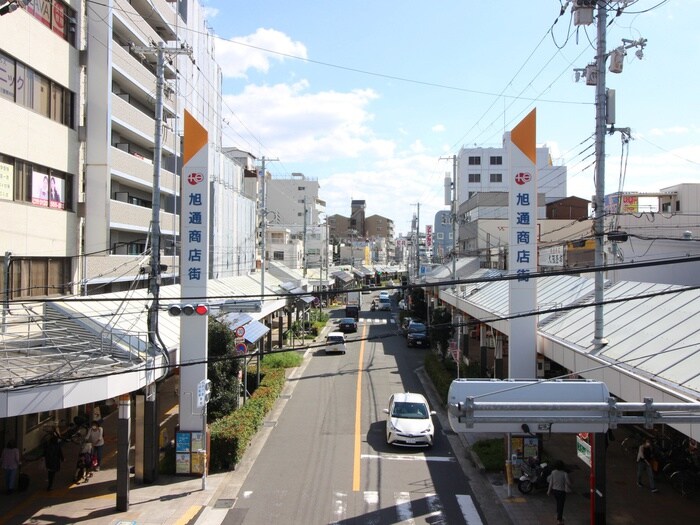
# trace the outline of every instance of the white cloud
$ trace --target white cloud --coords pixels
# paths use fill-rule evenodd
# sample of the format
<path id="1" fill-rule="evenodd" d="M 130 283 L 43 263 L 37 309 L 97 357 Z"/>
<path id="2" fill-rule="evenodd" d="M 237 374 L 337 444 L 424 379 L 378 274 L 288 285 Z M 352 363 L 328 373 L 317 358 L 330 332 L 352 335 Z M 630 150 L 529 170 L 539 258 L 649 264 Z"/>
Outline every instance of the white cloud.
<path id="1" fill-rule="evenodd" d="M 391 155 L 395 147 L 393 141 L 377 138 L 369 126 L 374 117 L 368 110 L 369 103 L 378 97 L 373 90 L 358 89 L 345 93 L 330 91 L 314 93 L 310 91 L 308 82 L 303 80 L 293 84 L 257 85 L 248 84 L 240 94 L 225 96 L 224 113 L 236 129 L 236 119 L 227 115 L 229 107 L 271 154 L 278 156 L 287 162 L 304 161 L 310 162 L 366 156 L 373 157 Z M 230 137 L 228 142 L 237 138 L 225 133 Z"/>
<path id="2" fill-rule="evenodd" d="M 653 128 L 649 130 L 649 134 L 656 137 L 672 135 L 682 135 L 686 134 L 690 132 L 690 128 L 683 126 L 672 126 L 674 127 L 662 128 Z"/>
<path id="3" fill-rule="evenodd" d="M 210 20 L 217 17 L 219 14 L 219 9 L 218 9 L 214 7 L 207 6 L 203 6 L 202 8 L 203 10 L 203 14 L 205 19 Z"/>
<path id="4" fill-rule="evenodd" d="M 435 124 L 431 129 L 432 131 L 437 133 L 444 132 L 446 129 L 444 125 L 442 124 Z"/>
<path id="5" fill-rule="evenodd" d="M 327 201 L 328 212 L 349 216 L 351 199 L 365 199 L 367 204 L 366 215 L 377 214 L 392 219 L 395 223 L 396 234 L 409 232 L 411 216 L 419 210 L 416 204 L 420 202 L 421 228 L 426 224 L 433 224 L 436 211 L 445 208 L 443 201 L 443 174 L 435 171 L 440 169 L 434 156 L 401 152 L 397 155 L 379 159 L 364 170 L 332 173 L 320 180 L 322 198 Z"/>
<path id="6" fill-rule="evenodd" d="M 240 78 L 245 78 L 248 70 L 253 69 L 264 72 L 268 71 L 273 60 L 280 62 L 285 60 L 287 55 L 303 58 L 307 58 L 307 49 L 302 43 L 293 41 L 289 36 L 277 30 L 260 28 L 253 34 L 241 37 L 236 37 L 231 40 L 218 40 L 216 46 L 216 60 L 221 65 L 223 77 Z"/>

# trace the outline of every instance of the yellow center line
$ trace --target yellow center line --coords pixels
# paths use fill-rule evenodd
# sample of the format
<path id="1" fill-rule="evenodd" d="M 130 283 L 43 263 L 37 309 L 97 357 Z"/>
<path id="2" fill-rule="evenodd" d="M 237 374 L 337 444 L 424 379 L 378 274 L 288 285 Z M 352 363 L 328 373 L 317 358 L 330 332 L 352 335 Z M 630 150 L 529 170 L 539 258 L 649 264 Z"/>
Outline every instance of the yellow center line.
<path id="1" fill-rule="evenodd" d="M 365 344 L 366 342 L 367 325 L 364 323 L 361 339 L 361 343 L 358 362 L 358 372 L 356 390 L 355 419 L 354 450 L 353 473 L 353 491 L 358 492 L 360 488 L 361 454 L 361 408 L 362 390 L 361 392 Z"/>

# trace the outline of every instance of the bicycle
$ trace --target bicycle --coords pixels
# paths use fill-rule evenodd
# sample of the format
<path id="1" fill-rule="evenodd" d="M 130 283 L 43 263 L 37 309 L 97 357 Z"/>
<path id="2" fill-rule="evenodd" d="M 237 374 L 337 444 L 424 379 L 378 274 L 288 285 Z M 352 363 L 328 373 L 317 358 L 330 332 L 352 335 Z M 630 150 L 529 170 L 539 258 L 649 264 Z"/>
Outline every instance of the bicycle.
<path id="1" fill-rule="evenodd" d="M 671 473 L 670 480 L 671 486 L 680 494 L 685 497 L 691 497 L 695 495 L 700 488 L 700 473 L 695 469 L 678 470 L 672 474 Z"/>

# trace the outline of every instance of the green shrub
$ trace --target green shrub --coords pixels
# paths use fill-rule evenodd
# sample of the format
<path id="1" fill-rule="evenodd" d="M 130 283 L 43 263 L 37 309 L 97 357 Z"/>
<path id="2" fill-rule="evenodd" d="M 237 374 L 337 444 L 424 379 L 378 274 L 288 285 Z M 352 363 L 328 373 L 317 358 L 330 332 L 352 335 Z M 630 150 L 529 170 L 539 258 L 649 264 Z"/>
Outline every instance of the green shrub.
<path id="1" fill-rule="evenodd" d="M 472 447 L 472 449 L 480 459 L 486 470 L 492 472 L 502 471 L 504 468 L 505 457 L 504 442 L 503 438 L 494 438 L 492 439 L 487 439 L 476 442 Z"/>
<path id="2" fill-rule="evenodd" d="M 264 375 L 261 379 L 261 384 L 241 408 L 211 424 L 211 458 L 210 467 L 212 472 L 228 470 L 235 468 L 256 433 L 262 425 L 265 417 L 272 407 L 279 396 L 285 384 L 285 370 L 281 368 L 267 368 L 263 370 Z"/>
<path id="3" fill-rule="evenodd" d="M 286 351 L 284 352 L 280 352 L 269 354 L 265 354 L 263 360 L 263 368 L 290 368 L 298 366 L 302 363 L 303 358 L 302 355 L 295 351 Z"/>
<path id="4" fill-rule="evenodd" d="M 444 362 L 433 352 L 429 352 L 425 358 L 424 365 L 427 373 L 441 398 L 443 404 L 447 403 L 449 387 L 450 387 L 451 383 L 456 377 L 456 373 L 449 371 L 445 366 Z"/>

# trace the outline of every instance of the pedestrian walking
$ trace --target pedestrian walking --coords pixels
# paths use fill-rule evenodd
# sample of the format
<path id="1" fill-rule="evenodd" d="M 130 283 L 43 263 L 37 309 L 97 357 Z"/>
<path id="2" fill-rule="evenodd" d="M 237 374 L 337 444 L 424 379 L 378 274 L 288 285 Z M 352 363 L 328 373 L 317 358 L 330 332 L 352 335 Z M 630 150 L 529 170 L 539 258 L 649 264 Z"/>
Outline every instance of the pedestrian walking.
<path id="1" fill-rule="evenodd" d="M 17 473 L 21 464 L 19 451 L 14 440 L 9 440 L 2 452 L 0 463 L 4 472 L 5 481 L 7 494 L 11 494 L 15 489 L 17 477 Z"/>
<path id="2" fill-rule="evenodd" d="M 653 467 L 652 468 L 653 453 L 652 444 L 650 439 L 646 439 L 643 444 L 639 446 L 637 456 L 637 484 L 639 487 L 643 487 L 642 479 L 645 472 L 646 472 L 652 494 L 658 492 L 655 483 Z"/>
<path id="3" fill-rule="evenodd" d="M 45 464 L 48 474 L 48 481 L 47 490 L 51 491 L 56 473 L 60 470 L 61 463 L 63 462 L 64 458 L 60 442 L 58 435 L 55 433 L 51 435 L 49 440 L 44 447 L 44 456 Z"/>
<path id="4" fill-rule="evenodd" d="M 91 427 L 87 435 L 87 441 L 92 444 L 93 451 L 97 459 L 97 465 L 95 469 L 99 471 L 102 460 L 102 451 L 104 444 L 104 440 L 103 427 L 100 426 L 96 420 L 93 420 Z"/>
<path id="5" fill-rule="evenodd" d="M 564 469 L 563 461 L 559 460 L 554 463 L 552 471 L 548 477 L 548 488 L 547 495 L 553 494 L 556 502 L 557 524 L 563 524 L 563 516 L 564 506 L 566 499 L 566 494 L 571 491 L 571 486 L 568 474 Z"/>

